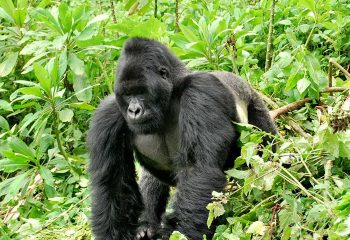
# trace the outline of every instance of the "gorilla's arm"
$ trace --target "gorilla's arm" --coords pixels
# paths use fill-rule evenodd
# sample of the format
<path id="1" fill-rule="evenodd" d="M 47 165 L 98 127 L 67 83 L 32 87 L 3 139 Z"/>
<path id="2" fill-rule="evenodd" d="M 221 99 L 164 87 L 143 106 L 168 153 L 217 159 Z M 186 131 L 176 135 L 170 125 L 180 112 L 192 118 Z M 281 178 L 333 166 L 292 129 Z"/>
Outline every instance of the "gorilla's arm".
<path id="1" fill-rule="evenodd" d="M 160 225 L 161 216 L 165 211 L 167 202 L 169 195 L 169 185 L 163 183 L 151 174 L 146 170 L 142 169 L 141 179 L 139 184 L 141 193 L 145 204 L 145 208 L 140 217 L 139 221 L 140 225 L 137 231 L 136 239 L 143 239 L 143 237 L 147 235 L 149 239 L 153 239 L 154 236 L 158 233 Z"/>
<path id="2" fill-rule="evenodd" d="M 92 205 L 92 227 L 95 235 L 95 239 L 104 240 L 130 240 L 134 238 L 135 230 L 137 226 L 137 221 L 142 208 L 142 199 L 136 181 L 132 150 L 129 141 L 128 132 L 125 121 L 118 109 L 114 96 L 108 96 L 99 106 L 94 116 L 88 135 L 88 143 L 90 148 L 91 158 L 89 169 L 92 176 Z"/>
<path id="3" fill-rule="evenodd" d="M 249 124 L 255 125 L 265 132 L 270 133 L 274 135 L 278 135 L 278 132 L 276 127 L 273 121 L 270 116 L 269 112 L 261 98 L 256 91 L 252 91 L 252 96 L 250 101 L 248 105 L 248 120 Z"/>
<path id="4" fill-rule="evenodd" d="M 222 191 L 226 183 L 226 178 L 222 169 L 228 156 L 229 151 L 232 144 L 236 140 L 234 130 L 230 118 L 233 113 L 233 98 L 220 82 L 210 74 L 192 74 L 185 79 L 187 85 L 183 92 L 181 99 L 179 119 L 180 133 L 180 155 L 176 162 L 178 168 L 176 201 L 174 207 L 175 211 L 174 215 L 177 219 L 177 225 L 175 229 L 186 234 L 189 239 L 202 239 L 203 234 L 209 234 L 210 232 L 206 225 L 206 220 L 208 216 L 207 205 L 211 200 L 211 195 L 212 191 Z"/>

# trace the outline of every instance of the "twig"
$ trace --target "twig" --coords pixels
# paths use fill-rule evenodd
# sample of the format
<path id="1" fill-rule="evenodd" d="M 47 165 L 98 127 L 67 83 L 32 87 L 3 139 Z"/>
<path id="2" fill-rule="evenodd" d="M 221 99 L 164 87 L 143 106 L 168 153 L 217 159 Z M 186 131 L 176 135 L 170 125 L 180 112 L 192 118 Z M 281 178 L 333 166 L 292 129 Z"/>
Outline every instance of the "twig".
<path id="1" fill-rule="evenodd" d="M 270 111 L 270 115 L 272 119 L 274 119 L 281 115 L 300 108 L 313 99 L 309 98 L 305 98 L 292 103 L 286 105 L 276 109 Z M 327 87 L 320 91 L 321 93 L 325 93 L 342 92 L 348 89 L 340 87 Z"/>
<path id="2" fill-rule="evenodd" d="M 47 222 L 42 228 L 37 231 L 38 232 L 42 231 L 43 230 L 49 226 L 54 222 L 60 218 L 62 217 L 69 212 L 74 208 L 80 204 L 84 201 L 90 196 L 88 195 L 85 196 L 80 200 L 76 203 L 72 205 L 66 210 L 61 213 Z"/>
<path id="3" fill-rule="evenodd" d="M 324 170 L 325 172 L 324 176 L 325 184 L 324 195 L 325 201 L 329 201 L 329 199 L 327 195 L 327 194 L 329 191 L 329 180 L 331 176 L 332 175 L 331 170 L 333 166 L 333 161 L 331 160 L 327 160 L 324 166 Z"/>
<path id="4" fill-rule="evenodd" d="M 344 73 L 345 76 L 349 78 L 350 78 L 350 73 L 338 63 L 333 59 L 332 58 L 328 61 L 331 63 Z"/>
<path id="5" fill-rule="evenodd" d="M 176 0 L 175 3 L 176 4 L 175 7 L 175 18 L 176 16 L 175 21 L 175 28 L 178 33 L 179 29 L 179 0 Z"/>
<path id="6" fill-rule="evenodd" d="M 327 87 L 325 88 L 319 92 L 323 93 L 327 93 L 342 92 L 348 90 L 347 88 L 339 87 Z"/>
<path id="7" fill-rule="evenodd" d="M 275 6 L 276 0 L 272 0 L 271 4 L 270 13 L 269 28 L 267 44 L 266 57 L 265 68 L 265 72 L 269 70 L 271 66 L 272 44 L 272 38 L 273 32 L 274 22 Z"/>
<path id="8" fill-rule="evenodd" d="M 299 100 L 295 102 L 291 103 L 277 109 L 270 111 L 270 115 L 272 119 L 274 119 L 281 115 L 289 112 L 300 108 L 306 104 L 306 103 L 311 101 L 313 99 L 309 98 L 304 98 L 306 99 Z"/>
<path id="9" fill-rule="evenodd" d="M 116 23 L 116 17 L 115 13 L 114 4 L 113 0 L 110 0 L 110 6 L 112 13 L 113 22 Z"/>
<path id="10" fill-rule="evenodd" d="M 331 87 L 332 87 L 332 63 L 330 58 L 329 62 L 328 71 L 328 86 Z M 331 92 L 330 95 L 331 96 L 334 94 Z"/>
<path id="11" fill-rule="evenodd" d="M 306 139 L 311 137 L 311 135 L 305 132 L 294 120 L 290 119 L 288 121 L 289 126 L 296 132 L 303 137 L 306 138 Z"/>
<path id="12" fill-rule="evenodd" d="M 305 49 L 307 49 L 309 44 L 311 40 L 311 38 L 315 30 L 316 24 L 317 23 L 315 23 L 312 28 L 305 43 Z"/>
<path id="13" fill-rule="evenodd" d="M 154 0 L 154 6 L 155 4 L 154 11 L 154 17 L 157 18 L 158 2 L 158 0 Z"/>

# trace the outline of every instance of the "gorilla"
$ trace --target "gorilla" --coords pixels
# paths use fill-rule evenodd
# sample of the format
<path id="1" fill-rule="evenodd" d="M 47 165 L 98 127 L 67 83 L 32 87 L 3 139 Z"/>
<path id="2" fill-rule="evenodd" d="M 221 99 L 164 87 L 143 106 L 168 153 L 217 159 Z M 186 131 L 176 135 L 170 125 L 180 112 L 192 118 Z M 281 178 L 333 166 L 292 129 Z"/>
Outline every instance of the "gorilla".
<path id="1" fill-rule="evenodd" d="M 277 130 L 261 98 L 245 81 L 229 72 L 197 72 L 191 71 L 163 45 L 157 41 L 144 38 L 132 38 L 125 43 L 118 62 L 114 95 L 107 96 L 99 105 L 92 120 L 88 134 L 88 142 L 91 159 L 89 170 L 91 174 L 92 196 L 92 228 L 96 239 L 100 240 L 167 239 L 174 230 L 179 231 L 192 240 L 200 240 L 205 233 L 210 238 L 214 232 L 205 225 L 208 215 L 206 207 L 211 201 L 212 191 L 223 191 L 226 184 L 225 170 L 233 166 L 233 159 L 240 155 L 240 149 L 236 142 L 239 136 L 232 122 L 249 123 L 271 134 L 277 134 Z M 164 214 L 169 196 L 169 186 L 176 186 L 173 202 L 173 213 Z M 138 184 L 136 178 L 134 158 L 142 165 L 142 173 Z"/>

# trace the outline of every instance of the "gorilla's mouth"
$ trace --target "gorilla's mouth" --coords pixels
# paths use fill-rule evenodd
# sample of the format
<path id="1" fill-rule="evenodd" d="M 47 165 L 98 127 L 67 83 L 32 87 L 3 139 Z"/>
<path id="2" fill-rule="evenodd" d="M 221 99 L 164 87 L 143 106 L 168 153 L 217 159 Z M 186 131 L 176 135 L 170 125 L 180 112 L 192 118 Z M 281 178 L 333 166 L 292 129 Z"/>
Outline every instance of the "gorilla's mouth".
<path id="1" fill-rule="evenodd" d="M 142 115 L 142 116 L 136 119 L 132 119 L 128 118 L 128 123 L 132 125 L 138 125 L 149 124 L 153 120 L 151 115 L 149 111 L 145 111 Z"/>

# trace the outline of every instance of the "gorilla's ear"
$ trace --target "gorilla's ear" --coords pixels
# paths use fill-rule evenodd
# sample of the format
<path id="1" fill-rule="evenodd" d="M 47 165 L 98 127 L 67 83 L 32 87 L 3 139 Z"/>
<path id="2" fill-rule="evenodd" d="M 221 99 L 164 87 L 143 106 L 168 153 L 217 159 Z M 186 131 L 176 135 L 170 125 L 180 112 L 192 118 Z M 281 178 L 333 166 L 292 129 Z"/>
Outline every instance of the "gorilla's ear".
<path id="1" fill-rule="evenodd" d="M 167 79 L 169 76 L 169 72 L 167 68 L 166 67 L 162 67 L 159 69 L 159 73 L 163 79 Z"/>

